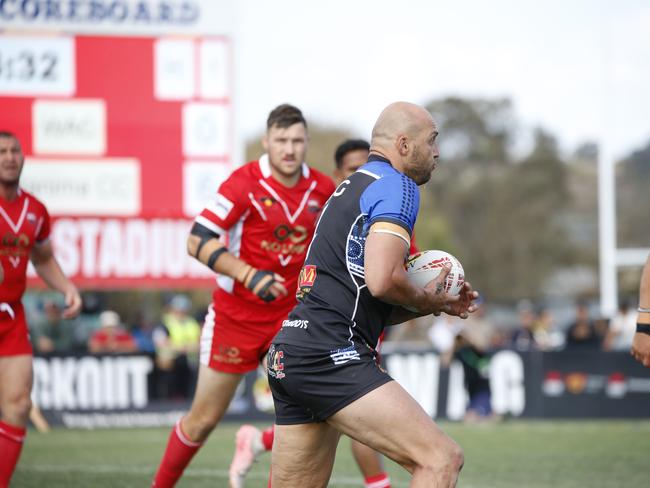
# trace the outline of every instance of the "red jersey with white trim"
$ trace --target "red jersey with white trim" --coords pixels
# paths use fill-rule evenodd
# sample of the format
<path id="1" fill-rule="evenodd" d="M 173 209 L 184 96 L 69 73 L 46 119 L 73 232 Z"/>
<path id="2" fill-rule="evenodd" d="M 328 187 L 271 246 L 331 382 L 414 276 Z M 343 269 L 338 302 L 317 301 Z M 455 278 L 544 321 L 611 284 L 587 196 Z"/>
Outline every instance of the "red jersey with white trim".
<path id="1" fill-rule="evenodd" d="M 35 244 L 46 241 L 50 234 L 50 218 L 45 206 L 31 194 L 19 188 L 17 198 L 10 202 L 0 198 L 0 302 L 12 303 L 20 301 L 26 287 L 26 273 L 31 251 Z"/>
<path id="2" fill-rule="evenodd" d="M 263 155 L 259 160 L 250 162 L 234 171 L 228 179 L 221 184 L 216 196 L 197 217 L 195 221 L 220 235 L 227 236 L 226 243 L 230 252 L 257 269 L 275 272 L 284 278 L 288 295 L 269 304 L 277 310 L 284 308 L 288 311 L 296 304 L 295 293 L 298 277 L 321 210 L 334 190 L 334 184 L 328 176 L 303 164 L 301 177 L 295 186 L 287 188 L 272 177 L 268 155 Z M 214 292 L 215 305 L 230 316 L 261 320 L 259 306 L 268 310 L 269 305 L 233 279 L 220 274 L 218 278 L 219 289 Z"/>

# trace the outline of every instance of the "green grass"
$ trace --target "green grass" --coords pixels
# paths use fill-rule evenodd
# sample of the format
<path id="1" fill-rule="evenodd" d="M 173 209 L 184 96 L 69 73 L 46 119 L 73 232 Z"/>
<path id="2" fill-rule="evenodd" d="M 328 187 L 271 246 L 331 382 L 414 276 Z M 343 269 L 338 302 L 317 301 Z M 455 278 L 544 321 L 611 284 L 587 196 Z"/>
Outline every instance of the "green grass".
<path id="1" fill-rule="evenodd" d="M 638 486 L 648 486 L 650 478 L 650 421 L 542 421 L 534 422 L 512 421 L 501 424 L 468 426 L 454 423 L 442 423 L 442 428 L 464 448 L 466 462 L 458 486 L 468 488 L 548 488 L 596 488 Z M 22 488 L 95 487 L 148 487 L 163 450 L 170 429 L 58 430 L 49 434 L 29 433 L 19 466 L 14 476 L 12 487 Z M 227 471 L 233 449 L 233 439 L 238 425 L 225 423 L 218 428 L 192 462 L 178 486 L 182 487 L 227 487 Z M 362 487 L 362 479 L 351 457 L 348 439 L 343 438 L 340 443 L 330 487 Z M 249 477 L 249 488 L 266 487 L 270 458 L 267 454 L 254 466 Z M 395 488 L 408 486 L 409 476 L 399 467 L 388 460 L 386 464 Z"/>

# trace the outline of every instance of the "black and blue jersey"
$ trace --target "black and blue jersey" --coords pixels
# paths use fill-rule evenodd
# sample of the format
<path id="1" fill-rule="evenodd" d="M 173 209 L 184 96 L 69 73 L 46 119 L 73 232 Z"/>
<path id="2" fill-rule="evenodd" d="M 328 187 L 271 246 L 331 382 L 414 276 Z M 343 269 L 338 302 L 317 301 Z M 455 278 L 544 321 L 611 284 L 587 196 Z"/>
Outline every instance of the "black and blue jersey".
<path id="1" fill-rule="evenodd" d="M 355 346 L 365 344 L 374 348 L 385 326 L 393 306 L 374 298 L 367 289 L 364 277 L 364 257 L 365 243 L 370 226 L 377 222 L 388 222 L 401 226 L 412 236 L 419 205 L 419 190 L 412 179 L 393 168 L 388 160 L 372 155 L 368 162 L 338 186 L 324 207 L 300 275 L 297 292 L 298 304 L 292 311 L 274 340 L 274 344 L 289 344 L 329 351 L 336 364 L 359 358 Z"/>

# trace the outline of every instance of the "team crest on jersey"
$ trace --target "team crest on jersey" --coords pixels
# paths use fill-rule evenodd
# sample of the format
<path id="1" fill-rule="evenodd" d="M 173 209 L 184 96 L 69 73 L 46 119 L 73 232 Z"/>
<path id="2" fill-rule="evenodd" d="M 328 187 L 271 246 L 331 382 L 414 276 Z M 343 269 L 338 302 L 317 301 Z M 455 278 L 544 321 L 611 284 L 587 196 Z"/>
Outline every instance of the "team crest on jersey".
<path id="1" fill-rule="evenodd" d="M 260 202 L 266 207 L 271 207 L 276 201 L 275 199 L 269 196 L 264 196 L 259 198 Z"/>
<path id="2" fill-rule="evenodd" d="M 307 203 L 307 208 L 309 212 L 316 213 L 320 212 L 322 208 L 320 202 L 314 199 L 310 199 Z"/>
<path id="3" fill-rule="evenodd" d="M 279 350 L 275 350 L 275 346 L 272 345 L 269 350 L 267 359 L 268 371 L 268 375 L 276 379 L 281 379 L 285 377 L 284 366 L 283 359 L 284 361 L 284 352 Z"/>
<path id="4" fill-rule="evenodd" d="M 302 300 L 306 294 L 310 292 L 316 278 L 317 274 L 317 270 L 316 266 L 312 265 L 305 265 L 301 270 L 299 277 L 297 290 L 296 297 L 298 300 Z"/>
<path id="5" fill-rule="evenodd" d="M 37 220 L 37 218 L 35 214 L 31 212 L 28 212 L 26 216 L 26 220 L 32 224 L 35 224 Z"/>

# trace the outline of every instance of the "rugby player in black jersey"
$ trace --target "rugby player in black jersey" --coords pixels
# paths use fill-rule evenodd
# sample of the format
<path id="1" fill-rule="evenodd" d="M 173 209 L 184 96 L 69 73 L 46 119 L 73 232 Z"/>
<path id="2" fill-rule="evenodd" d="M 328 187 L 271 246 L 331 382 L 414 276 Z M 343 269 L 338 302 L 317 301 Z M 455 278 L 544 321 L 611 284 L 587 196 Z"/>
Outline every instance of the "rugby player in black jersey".
<path id="1" fill-rule="evenodd" d="M 420 106 L 398 101 L 388 106 L 380 115 L 373 129 L 369 162 L 340 184 L 323 210 L 299 278 L 297 294 L 298 302 L 274 339 L 268 354 L 268 372 L 276 410 L 276 426 L 272 465 L 272 484 L 273 488 L 325 487 L 330 477 L 339 436 L 341 432 L 387 455 L 412 473 L 411 487 L 454 487 L 463 463 L 462 449 L 440 429 L 412 397 L 374 361 L 374 347 L 385 326 L 430 313 L 445 313 L 465 318 L 477 308 L 473 301 L 479 296 L 467 282 L 457 296 L 446 295 L 442 284 L 450 268 L 446 268 L 423 289 L 409 282 L 404 266 L 419 206 L 418 186 L 427 182 L 438 161 L 437 126 L 429 113 Z M 416 309 L 417 313 L 406 310 L 404 306 Z"/>

